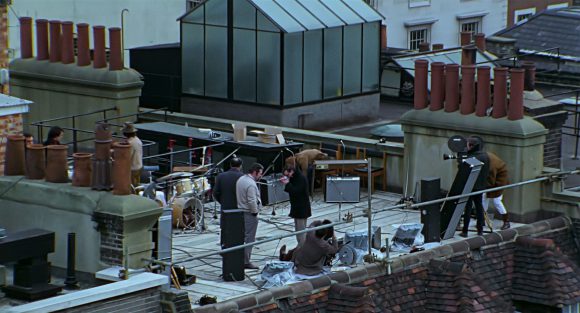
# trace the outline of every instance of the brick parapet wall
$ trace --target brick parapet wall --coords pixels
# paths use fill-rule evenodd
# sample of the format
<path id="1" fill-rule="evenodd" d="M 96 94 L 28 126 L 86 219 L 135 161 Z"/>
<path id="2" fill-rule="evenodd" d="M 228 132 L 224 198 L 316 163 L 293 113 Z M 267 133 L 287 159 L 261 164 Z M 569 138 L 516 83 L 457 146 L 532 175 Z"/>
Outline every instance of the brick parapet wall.
<path id="1" fill-rule="evenodd" d="M 6 147 L 7 135 L 13 134 L 17 134 L 22 133 L 23 129 L 23 119 L 22 114 L 12 114 L 10 115 L 0 116 L 0 176 L 4 174 L 5 153 Z"/>
<path id="2" fill-rule="evenodd" d="M 112 266 L 117 265 L 122 266 L 123 264 L 123 221 L 122 217 L 114 215 L 100 213 L 96 212 L 93 217 L 94 221 L 97 222 L 97 227 L 101 237 L 100 248 L 101 261 L 108 265 Z"/>
<path id="3" fill-rule="evenodd" d="M 170 289 L 161 291 L 161 301 L 162 313 L 189 313 L 193 312 L 192 309 L 190 299 L 187 291 L 174 289 Z"/>
<path id="4" fill-rule="evenodd" d="M 561 164 L 562 144 L 562 131 L 561 127 L 557 127 L 559 128 L 550 129 L 546 137 L 546 142 L 544 145 L 544 167 L 560 168 Z"/>
<path id="5" fill-rule="evenodd" d="M 161 312 L 160 299 L 161 301 L 161 287 L 155 287 L 117 297 L 107 299 L 69 309 L 55 312 L 56 313 L 73 313 L 96 312 L 121 312 L 144 313 L 157 313 Z"/>

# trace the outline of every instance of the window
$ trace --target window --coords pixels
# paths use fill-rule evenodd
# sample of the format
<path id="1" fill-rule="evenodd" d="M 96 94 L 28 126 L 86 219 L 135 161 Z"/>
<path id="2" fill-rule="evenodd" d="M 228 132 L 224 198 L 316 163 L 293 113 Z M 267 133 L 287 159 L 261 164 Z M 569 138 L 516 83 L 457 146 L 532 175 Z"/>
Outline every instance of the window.
<path id="1" fill-rule="evenodd" d="M 193 9 L 203 2 L 203 0 L 186 0 L 186 10 L 187 12 Z"/>
<path id="2" fill-rule="evenodd" d="M 412 50 L 418 50 L 419 48 L 419 44 L 423 42 L 428 42 L 429 40 L 429 29 L 427 28 L 419 28 L 415 29 L 409 30 L 408 39 L 409 45 L 409 49 Z"/>
<path id="3" fill-rule="evenodd" d="M 536 13 L 536 8 L 527 8 L 529 9 L 515 10 L 514 15 L 514 24 L 516 24 L 519 22 L 526 20 L 532 16 Z"/>
<path id="4" fill-rule="evenodd" d="M 569 305 L 562 308 L 562 313 L 579 313 L 580 311 L 580 303 L 576 303 L 576 304 Z"/>
<path id="5" fill-rule="evenodd" d="M 460 33 L 463 32 L 469 32 L 471 33 L 472 41 L 476 34 L 481 32 L 481 19 L 469 19 L 467 20 L 462 20 L 460 23 Z"/>
<path id="6" fill-rule="evenodd" d="M 409 0 L 409 7 L 411 8 L 416 7 L 429 6 L 430 4 L 430 0 Z"/>

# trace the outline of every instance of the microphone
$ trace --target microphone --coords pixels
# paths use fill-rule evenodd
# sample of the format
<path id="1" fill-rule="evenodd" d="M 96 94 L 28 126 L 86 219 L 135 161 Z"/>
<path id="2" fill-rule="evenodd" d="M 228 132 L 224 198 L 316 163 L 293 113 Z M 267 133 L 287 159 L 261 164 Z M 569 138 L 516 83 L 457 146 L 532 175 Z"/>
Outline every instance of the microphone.
<path id="1" fill-rule="evenodd" d="M 294 158 L 295 156 L 295 155 L 293 151 L 286 147 L 284 147 L 285 150 L 291 153 Z"/>
<path id="2" fill-rule="evenodd" d="M 345 152 L 346 148 L 344 143 L 342 139 L 340 139 L 340 142 L 343 148 L 343 155 Z"/>

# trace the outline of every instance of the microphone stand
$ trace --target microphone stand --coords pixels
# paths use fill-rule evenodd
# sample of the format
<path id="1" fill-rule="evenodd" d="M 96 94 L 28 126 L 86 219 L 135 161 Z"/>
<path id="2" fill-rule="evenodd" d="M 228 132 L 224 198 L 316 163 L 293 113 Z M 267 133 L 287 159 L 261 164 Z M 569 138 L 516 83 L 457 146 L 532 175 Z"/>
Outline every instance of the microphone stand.
<path id="1" fill-rule="evenodd" d="M 264 171 L 262 177 L 265 177 L 267 172 L 273 168 L 275 163 L 279 157 L 283 154 L 283 150 L 281 150 L 272 161 L 269 165 Z M 272 206 L 272 213 L 270 213 L 274 216 L 276 215 L 275 208 L 275 206 Z M 276 178 L 274 173 L 274 179 Z"/>

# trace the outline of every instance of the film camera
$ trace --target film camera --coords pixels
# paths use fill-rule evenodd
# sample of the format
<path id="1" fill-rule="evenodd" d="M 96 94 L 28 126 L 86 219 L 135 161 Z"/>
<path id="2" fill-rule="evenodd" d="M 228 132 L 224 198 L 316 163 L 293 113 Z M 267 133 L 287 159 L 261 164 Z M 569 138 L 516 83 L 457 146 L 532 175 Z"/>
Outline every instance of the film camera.
<path id="1" fill-rule="evenodd" d="M 466 159 L 468 156 L 468 148 L 467 144 L 468 140 L 462 136 L 458 135 L 453 135 L 455 136 L 450 137 L 448 141 L 448 148 L 456 154 L 443 154 L 443 160 L 448 160 L 455 159 L 459 161 Z M 477 136 L 472 136 L 469 138 L 474 138 L 478 140 L 481 146 L 483 143 L 483 139 Z"/>

